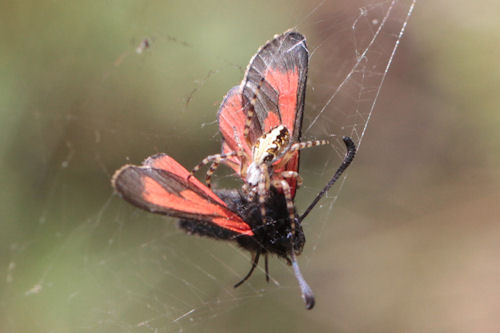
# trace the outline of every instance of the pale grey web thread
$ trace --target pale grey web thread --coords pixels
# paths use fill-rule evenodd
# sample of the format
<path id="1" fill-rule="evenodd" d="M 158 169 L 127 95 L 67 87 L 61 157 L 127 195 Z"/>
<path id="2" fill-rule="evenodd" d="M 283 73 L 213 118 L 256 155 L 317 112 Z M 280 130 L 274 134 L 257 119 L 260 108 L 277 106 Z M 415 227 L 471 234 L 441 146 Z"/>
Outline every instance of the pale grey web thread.
<path id="1" fill-rule="evenodd" d="M 357 60 L 354 66 L 334 92 L 308 127 L 307 126 L 306 132 L 311 129 L 318 120 L 322 114 L 341 91 L 345 84 L 347 84 L 355 73 L 361 72 L 364 79 L 365 71 L 361 66 L 368 52 L 372 47 L 399 0 L 393 0 L 387 10 L 382 20 L 369 43 L 360 55 L 357 55 Z M 365 120 L 360 134 L 358 134 L 357 126 L 354 126 L 350 135 L 355 135 L 357 139 L 357 147 L 358 151 L 363 138 L 372 115 L 386 77 L 406 28 L 407 24 L 415 6 L 416 0 L 412 0 L 411 4 L 408 9 L 400 30 L 384 69 L 380 81 L 377 85 L 376 92 Z M 337 187 L 333 190 L 334 194 L 329 197 L 328 192 L 324 199 L 329 198 L 328 211 L 331 212 L 348 177 L 347 172 L 338 182 Z M 324 233 L 327 223 L 325 219 L 320 228 L 321 230 L 315 236 L 318 241 Z M 361 10 L 361 13 L 351 26 L 354 31 L 357 23 L 361 17 L 366 15 L 365 11 Z M 339 156 L 343 156 L 343 150 L 333 147 Z M 312 250 L 315 251 L 319 242 L 314 242 Z M 360 100 L 362 92 L 361 89 L 358 94 L 358 101 Z M 359 116 L 359 102 L 355 109 Z M 322 207 L 325 203 L 320 203 L 318 207 Z"/>
<path id="2" fill-rule="evenodd" d="M 241 302 L 262 297 L 270 289 L 257 289 L 252 281 L 248 281 L 247 288 L 233 292 L 231 284 L 224 288 L 228 291 L 226 297 L 209 296 L 203 294 L 190 304 L 186 303 L 185 307 L 178 304 L 172 307 L 170 312 L 160 313 L 130 326 L 128 328 L 141 327 L 147 327 L 153 331 L 159 329 L 170 329 L 182 331 L 186 327 L 203 323 L 207 320 L 217 316 L 231 308 L 237 308 Z M 319 113 L 307 129 L 308 130 L 319 120 L 319 116 L 327 109 L 329 105 L 342 90 L 343 86 L 349 81 L 354 74 L 366 71 L 362 67 L 364 63 L 364 58 L 384 25 L 398 0 L 394 0 L 386 11 L 384 18 L 381 22 L 370 43 L 356 59 L 356 63 L 349 74 L 325 104 Z M 384 80 L 404 32 L 416 0 L 412 4 L 385 68 L 381 81 L 377 85 L 375 97 L 369 109 L 369 115 L 365 118 L 363 129 L 359 137 L 359 144 L 364 135 Z M 325 209 L 331 211 L 345 182 L 346 176 L 339 180 L 339 186 L 329 201 L 325 205 Z M 233 275 L 237 276 L 240 272 L 232 266 L 220 259 L 217 254 L 209 251 L 209 256 L 219 263 Z M 272 281 L 280 288 L 295 288 L 295 281 L 291 279 L 281 286 L 276 280 Z M 230 246 L 239 253 L 243 259 L 248 259 L 248 255 L 234 245 Z M 187 279 L 183 279 L 189 289 L 198 289 L 196 282 L 191 283 Z M 215 276 L 200 266 L 200 272 L 213 280 Z M 272 263 L 289 267 L 285 263 L 275 259 Z M 317 11 L 326 1 L 322 1 L 313 11 Z M 312 241 L 313 251 L 319 243 Z M 324 233 L 320 231 L 315 233 L 318 238 Z M 334 158 L 326 163 L 334 163 Z M 260 274 L 265 271 L 260 267 Z M 339 154 L 344 152 L 338 149 Z M 322 225 L 326 227 L 327 221 Z M 307 258 L 301 260 L 308 262 Z M 176 274 L 173 269 L 171 274 Z M 262 279 L 261 275 L 257 280 Z"/>
<path id="3" fill-rule="evenodd" d="M 372 115 L 382 87 L 390 67 L 403 35 L 410 17 L 413 11 L 416 1 L 417 0 L 413 0 L 408 11 L 405 19 L 399 33 L 385 68 L 379 85 L 369 112 L 361 134 L 359 138 L 358 145 L 358 150 L 359 152 L 359 147 L 366 131 L 367 127 Z M 391 4 L 391 11 L 396 1 L 395 0 Z M 387 15 L 384 19 L 386 20 Z"/>
<path id="4" fill-rule="evenodd" d="M 400 1 L 396 0 L 393 0 L 387 10 L 382 20 L 370 41 L 361 54 L 357 56 L 356 62 L 350 71 L 334 92 L 326 102 L 319 112 L 306 129 L 306 132 L 310 130 L 316 123 L 332 102 L 342 90 L 345 85 L 350 81 L 353 75 L 359 71 L 361 65 L 365 59 L 368 52 L 370 50 L 377 39 L 390 16 L 395 6 Z M 387 63 L 380 82 L 378 85 L 377 91 L 362 129 L 361 134 L 358 135 L 358 149 L 366 130 L 380 93 L 383 84 L 388 71 L 405 30 L 408 20 L 412 13 L 416 0 L 413 0 L 399 33 L 399 34 Z M 356 24 L 360 17 L 365 15 L 363 11 L 362 11 L 359 17 L 354 21 L 352 28 L 356 29 Z"/>

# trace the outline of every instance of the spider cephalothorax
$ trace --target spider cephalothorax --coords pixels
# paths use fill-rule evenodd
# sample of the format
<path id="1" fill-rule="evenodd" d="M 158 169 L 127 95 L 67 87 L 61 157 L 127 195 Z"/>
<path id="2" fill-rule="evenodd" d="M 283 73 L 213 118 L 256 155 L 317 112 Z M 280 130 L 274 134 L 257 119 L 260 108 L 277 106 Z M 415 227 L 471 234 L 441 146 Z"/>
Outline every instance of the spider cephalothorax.
<path id="1" fill-rule="evenodd" d="M 289 132 L 285 126 L 279 125 L 257 139 L 252 148 L 252 155 L 248 166 L 242 164 L 241 177 L 246 180 L 243 189 L 248 195 L 251 200 L 257 190 L 257 186 L 262 183 L 268 191 L 269 187 L 270 177 L 272 173 L 274 163 L 281 159 L 280 164 L 285 164 L 289 159 L 283 158 L 290 146 L 290 136 Z M 293 155 L 287 155 L 290 157 Z"/>
<path id="2" fill-rule="evenodd" d="M 261 177 L 260 166 L 265 165 L 269 168 L 271 168 L 273 163 L 289 148 L 290 138 L 289 132 L 284 125 L 279 125 L 263 135 L 254 143 L 252 150 L 252 160 L 247 169 L 242 171 L 242 176 L 246 177 L 246 184 L 253 186 L 257 185 Z"/>

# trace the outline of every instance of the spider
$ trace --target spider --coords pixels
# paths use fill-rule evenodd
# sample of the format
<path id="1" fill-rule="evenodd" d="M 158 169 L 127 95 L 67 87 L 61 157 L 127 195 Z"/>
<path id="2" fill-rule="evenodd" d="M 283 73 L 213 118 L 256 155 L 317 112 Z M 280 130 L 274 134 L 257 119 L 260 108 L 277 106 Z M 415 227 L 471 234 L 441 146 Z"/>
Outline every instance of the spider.
<path id="1" fill-rule="evenodd" d="M 328 140 L 315 140 L 303 142 L 292 142 L 289 130 L 282 124 L 272 128 L 251 143 L 250 129 L 255 113 L 255 105 L 265 80 L 263 76 L 254 90 L 253 95 L 249 102 L 243 133 L 246 143 L 251 149 L 250 155 L 238 141 L 238 150 L 219 154 L 209 155 L 193 168 L 190 176 L 192 176 L 205 165 L 211 163 L 206 175 L 206 185 L 211 189 L 211 177 L 221 162 L 234 163 L 230 158 L 237 157 L 241 160 L 239 173 L 244 182 L 242 190 L 252 202 L 257 194 L 260 207 L 261 216 L 265 219 L 266 215 L 265 203 L 271 186 L 283 192 L 290 218 L 292 235 L 295 235 L 295 211 L 291 189 L 289 183 L 284 179 L 296 179 L 297 187 L 302 185 L 302 179 L 297 171 L 283 171 L 278 174 L 273 171 L 284 167 L 294 156 L 297 151 L 317 146 L 330 144 Z"/>

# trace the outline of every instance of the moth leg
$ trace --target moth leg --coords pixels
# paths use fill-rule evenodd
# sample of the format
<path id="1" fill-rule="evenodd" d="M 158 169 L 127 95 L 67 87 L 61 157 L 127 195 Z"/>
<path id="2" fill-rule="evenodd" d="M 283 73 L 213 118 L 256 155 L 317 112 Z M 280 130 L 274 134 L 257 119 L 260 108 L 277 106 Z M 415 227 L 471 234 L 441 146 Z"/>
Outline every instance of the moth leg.
<path id="1" fill-rule="evenodd" d="M 236 288 L 243 284 L 252 274 L 258 263 L 260 256 L 261 251 L 257 251 L 253 256 L 253 260 L 252 265 L 250 271 L 246 274 L 244 278 L 234 285 L 234 288 Z M 266 263 L 267 261 L 267 254 L 266 256 Z"/>
<path id="2" fill-rule="evenodd" d="M 269 274 L 268 259 L 268 255 L 266 252 L 265 257 L 265 268 L 266 282 L 269 282 L 270 278 L 269 279 Z"/>

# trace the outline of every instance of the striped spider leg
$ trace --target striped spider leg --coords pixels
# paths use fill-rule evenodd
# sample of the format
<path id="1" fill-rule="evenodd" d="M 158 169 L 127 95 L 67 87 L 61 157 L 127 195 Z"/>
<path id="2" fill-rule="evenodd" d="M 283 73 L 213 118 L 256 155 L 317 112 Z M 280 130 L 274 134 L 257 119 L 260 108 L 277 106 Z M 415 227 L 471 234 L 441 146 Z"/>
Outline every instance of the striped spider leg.
<path id="1" fill-rule="evenodd" d="M 225 154 L 218 154 L 210 155 L 205 158 L 197 165 L 193 168 L 189 176 L 190 177 L 192 176 L 205 165 L 211 163 L 211 164 L 206 174 L 205 182 L 208 188 L 211 188 L 211 178 L 215 171 L 217 169 L 221 162 L 234 163 L 228 158 L 236 156 L 242 159 L 244 156 L 242 151 L 235 151 Z"/>

